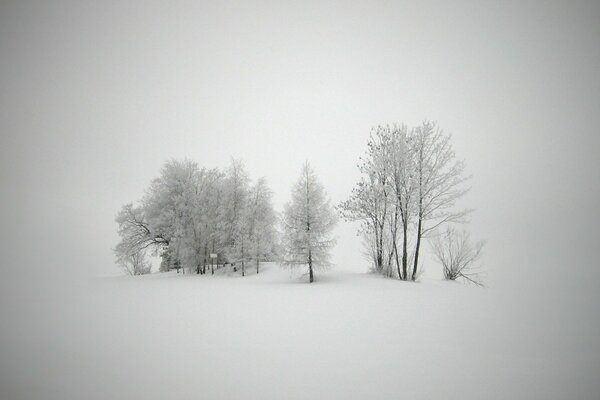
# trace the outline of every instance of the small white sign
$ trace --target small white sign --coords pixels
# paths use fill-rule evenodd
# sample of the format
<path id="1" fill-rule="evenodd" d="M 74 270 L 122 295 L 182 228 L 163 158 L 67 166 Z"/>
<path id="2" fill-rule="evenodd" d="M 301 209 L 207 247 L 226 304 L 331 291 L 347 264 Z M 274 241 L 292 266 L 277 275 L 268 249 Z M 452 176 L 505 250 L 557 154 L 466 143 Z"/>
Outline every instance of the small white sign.
<path id="1" fill-rule="evenodd" d="M 213 259 L 218 257 L 216 253 L 211 253 L 210 256 L 210 258 L 214 258 Z"/>

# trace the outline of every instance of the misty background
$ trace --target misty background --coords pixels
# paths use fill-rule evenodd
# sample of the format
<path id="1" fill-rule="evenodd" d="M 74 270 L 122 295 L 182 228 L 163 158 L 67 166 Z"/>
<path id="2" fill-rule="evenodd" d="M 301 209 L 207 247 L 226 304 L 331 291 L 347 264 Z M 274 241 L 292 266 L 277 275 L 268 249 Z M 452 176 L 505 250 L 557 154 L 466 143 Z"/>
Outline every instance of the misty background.
<path id="1" fill-rule="evenodd" d="M 465 159 L 472 189 L 460 204 L 475 208 L 469 228 L 474 240 L 486 239 L 483 261 L 489 290 L 498 292 L 498 301 L 526 318 L 546 312 L 559 325 L 569 324 L 582 337 L 591 338 L 599 333 L 598 309 L 600 274 L 597 255 L 600 215 L 600 134 L 600 5 L 596 2 L 291 2 L 81 2 L 0 2 L 0 149 L 1 208 L 0 252 L 3 284 L 11 289 L 2 301 L 8 310 L 12 293 L 30 290 L 25 278 L 45 282 L 61 276 L 90 278 L 120 274 L 112 250 L 118 240 L 114 218 L 121 205 L 138 200 L 167 159 L 186 157 L 205 167 L 225 167 L 232 157 L 242 159 L 253 179 L 266 175 L 278 211 L 282 208 L 305 160 L 310 161 L 335 204 L 347 198 L 358 177 L 357 162 L 365 149 L 370 129 L 378 124 L 407 123 L 410 127 L 430 118 L 452 136 L 458 159 Z M 333 261 L 340 270 L 367 271 L 355 225 L 339 222 Z M 439 269 L 439 265 L 425 263 L 425 270 Z"/>
<path id="2" fill-rule="evenodd" d="M 426 119 L 435 120 L 444 131 L 452 134 L 457 158 L 465 160 L 472 189 L 458 205 L 475 209 L 468 227 L 474 240 L 486 239 L 483 257 L 486 287 L 453 297 L 451 286 L 438 289 L 432 281 L 398 286 L 398 297 L 414 305 L 429 304 L 422 298 L 434 292 L 447 303 L 424 308 L 398 309 L 418 334 L 427 333 L 436 341 L 435 326 L 449 328 L 458 337 L 477 338 L 475 347 L 450 352 L 445 365 L 457 365 L 513 392 L 545 384 L 549 392 L 574 398 L 599 392 L 597 372 L 600 368 L 600 265 L 597 254 L 600 241 L 600 5 L 597 1 L 432 2 L 376 1 L 318 2 L 203 2 L 169 1 L 121 2 L 0 0 L 0 310 L 0 393 L 39 393 L 41 398 L 65 398 L 75 380 L 82 395 L 107 383 L 126 382 L 123 373 L 129 365 L 176 365 L 177 359 L 197 360 L 187 346 L 160 353 L 149 340 L 169 331 L 171 323 L 190 339 L 197 334 L 169 310 L 160 311 L 161 299 L 177 295 L 131 284 L 133 302 L 123 309 L 115 305 L 130 283 L 102 292 L 104 277 L 121 275 L 112 252 L 118 240 L 115 217 L 122 204 L 139 200 L 166 160 L 186 157 L 205 167 L 226 167 L 232 157 L 243 160 L 253 180 L 265 175 L 274 194 L 274 206 L 281 211 L 306 159 L 311 163 L 334 204 L 346 199 L 358 178 L 357 162 L 365 150 L 370 129 L 378 124 L 405 123 L 412 127 Z M 332 260 L 337 271 L 367 272 L 356 224 L 339 222 Z M 153 330 L 130 360 L 122 356 L 137 335 L 128 321 L 147 321 Z M 214 326 L 253 326 L 240 309 L 239 314 L 194 314 L 198 320 L 213 315 Z M 368 320 L 357 318 L 355 330 L 340 330 L 340 337 L 360 338 L 361 330 L 384 318 L 379 308 Z M 391 283 L 370 281 L 372 285 L 351 287 L 377 305 L 368 287 L 393 289 Z M 434 367 L 436 352 L 407 354 Z M 265 329 L 281 326 L 266 314 L 257 314 Z M 150 298 L 159 311 L 137 314 Z M 426 276 L 442 269 L 425 257 Z M 221 357 L 197 347 L 198 360 Z M 325 332 L 335 321 L 325 320 L 314 330 Z M 253 360 L 252 346 L 237 361 Z M 158 381 L 147 390 L 170 391 Z M 354 355 L 372 350 L 374 346 L 348 350 Z M 284 308 L 277 314 L 296 327 Z M 527 375 L 528 366 L 542 367 L 535 375 Z M 485 378 L 488 366 L 501 375 Z M 343 341 L 332 348 L 348 354 Z M 304 292 L 295 291 L 296 301 L 302 305 Z M 438 316 L 450 322 L 427 325 Z M 375 332 L 393 335 L 383 324 Z M 158 330 L 150 322 L 163 315 Z M 392 326 L 405 324 L 391 315 Z M 472 388 L 486 390 L 477 381 Z"/>

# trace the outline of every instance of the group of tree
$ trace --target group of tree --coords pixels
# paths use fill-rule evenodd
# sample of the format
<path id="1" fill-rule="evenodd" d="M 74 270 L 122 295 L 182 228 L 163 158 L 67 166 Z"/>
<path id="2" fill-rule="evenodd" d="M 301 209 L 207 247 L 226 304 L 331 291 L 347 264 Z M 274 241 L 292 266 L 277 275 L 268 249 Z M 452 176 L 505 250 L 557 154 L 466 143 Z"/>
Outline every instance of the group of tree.
<path id="1" fill-rule="evenodd" d="M 172 160 L 164 165 L 158 178 L 154 179 L 140 202 L 123 206 L 116 219 L 121 239 L 115 249 L 118 261 L 128 273 L 135 275 L 148 273 L 151 268 L 145 256 L 149 250 L 162 257 L 160 271 L 175 269 L 204 275 L 210 267 L 211 274 L 222 265 L 229 264 L 243 276 L 251 262 L 259 273 L 261 261 L 279 260 L 282 265 L 305 268 L 310 282 L 314 281 L 314 269 L 328 266 L 330 251 L 335 242 L 331 234 L 338 219 L 324 189 L 310 165 L 306 162 L 279 219 L 273 208 L 271 192 L 264 177 L 252 183 L 242 163 L 234 159 L 226 170 L 199 168 L 196 162 Z M 453 225 L 464 222 L 469 210 L 456 208 L 457 202 L 467 191 L 464 163 L 455 157 L 451 135 L 445 133 L 433 122 L 426 121 L 411 129 L 405 125 L 379 126 L 371 131 L 366 152 L 358 164 L 360 178 L 348 199 L 337 206 L 339 214 L 347 221 L 361 221 L 360 230 L 374 271 L 403 280 L 416 280 L 420 273 L 420 257 L 424 239 L 429 239 L 432 256 L 442 265 L 445 279 L 454 280 L 460 278 L 480 284 L 473 267 L 481 254 L 483 243 L 470 244 L 468 232 L 455 229 Z M 438 228 L 449 225 L 443 234 Z"/>
<path id="2" fill-rule="evenodd" d="M 293 187 L 291 201 L 286 205 L 281 220 L 272 207 L 272 194 L 264 177 L 252 184 L 242 162 L 233 160 L 225 172 L 215 169 L 199 168 L 196 162 L 172 160 L 164 165 L 158 178 L 153 180 L 145 195 L 137 205 L 131 203 L 123 206 L 116 218 L 121 239 L 115 249 L 117 261 L 128 274 L 137 275 L 149 273 L 152 268 L 146 257 L 148 252 L 161 256 L 160 272 L 174 269 L 202 274 L 228 264 L 243 277 L 250 262 L 259 274 L 261 262 L 279 260 L 283 266 L 306 268 L 310 283 L 314 281 L 314 269 L 329 266 L 329 251 L 335 242 L 330 234 L 338 218 L 323 188 L 308 162 L 303 166 L 300 178 Z M 277 226 L 280 222 L 284 233 L 279 235 Z"/>
<path id="3" fill-rule="evenodd" d="M 349 221 L 361 221 L 360 232 L 364 239 L 369 257 L 374 271 L 403 280 L 416 280 L 420 274 L 419 264 L 422 245 L 425 238 L 435 238 L 431 246 L 435 257 L 439 261 L 455 257 L 455 251 L 459 248 L 466 253 L 462 259 L 469 261 L 456 272 L 454 267 L 443 265 L 446 279 L 464 278 L 476 282 L 476 277 L 469 272 L 481 252 L 481 243 L 474 247 L 468 244 L 468 235 L 462 233 L 459 239 L 456 229 L 451 229 L 440 235 L 437 230 L 444 224 L 464 223 L 469 210 L 456 208 L 456 202 L 469 190 L 465 185 L 467 178 L 464 174 L 464 163 L 456 159 L 451 140 L 451 135 L 444 133 L 435 123 L 427 121 L 411 129 L 405 125 L 379 126 L 371 131 L 365 156 L 361 158 L 358 167 L 361 175 L 349 198 L 338 205 L 338 209 L 343 218 Z"/>
<path id="4" fill-rule="evenodd" d="M 120 240 L 115 249 L 118 263 L 131 275 L 149 273 L 150 266 L 146 258 L 148 253 L 161 256 L 160 271 L 167 271 L 173 269 L 204 274 L 228 263 L 244 275 L 251 262 L 258 274 L 262 261 L 275 259 L 277 251 L 277 217 L 272 205 L 272 193 L 263 177 L 252 183 L 242 163 L 233 159 L 227 170 L 201 168 L 194 162 L 187 160 L 170 160 L 163 166 L 158 177 L 152 181 L 143 198 L 135 205 L 131 203 L 123 206 L 116 218 Z"/>

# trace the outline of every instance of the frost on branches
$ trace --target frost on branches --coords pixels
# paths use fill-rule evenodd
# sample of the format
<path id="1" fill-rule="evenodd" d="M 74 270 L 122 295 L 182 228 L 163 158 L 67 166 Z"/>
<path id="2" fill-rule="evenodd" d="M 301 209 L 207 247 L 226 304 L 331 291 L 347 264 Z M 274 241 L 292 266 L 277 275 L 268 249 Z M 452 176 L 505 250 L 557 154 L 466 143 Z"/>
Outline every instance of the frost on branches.
<path id="1" fill-rule="evenodd" d="M 121 239 L 115 249 L 117 260 L 129 273 L 150 273 L 144 258 L 147 252 L 162 256 L 160 271 L 167 271 L 173 269 L 204 274 L 228 263 L 241 265 L 243 274 L 246 261 L 254 261 L 258 272 L 260 262 L 274 260 L 276 245 L 276 218 L 271 202 L 271 194 L 264 177 L 252 186 L 242 163 L 234 159 L 225 173 L 215 168 L 211 169 L 201 168 L 194 162 L 187 160 L 171 160 L 164 165 L 159 176 L 153 180 L 143 199 L 137 205 L 127 204 L 119 212 L 116 219 Z M 135 268 L 136 260 L 142 260 L 143 268 Z M 217 254 L 217 259 L 211 258 L 210 254 Z"/>
<path id="2" fill-rule="evenodd" d="M 314 272 L 316 268 L 329 266 L 330 250 L 335 243 L 331 235 L 332 230 L 337 222 L 337 218 L 323 187 L 318 180 L 315 173 L 308 163 L 304 163 L 300 177 L 292 189 L 291 201 L 285 205 L 282 222 L 283 228 L 282 246 L 283 250 L 283 264 L 292 267 L 308 268 L 309 282 L 314 282 Z"/>
<path id="3" fill-rule="evenodd" d="M 379 126 L 372 130 L 365 155 L 359 162 L 361 177 L 352 192 L 350 198 L 338 205 L 338 211 L 345 220 L 361 222 L 361 230 L 373 268 L 377 272 L 403 280 L 416 280 L 420 274 L 419 265 L 422 240 L 443 224 L 464 222 L 469 210 L 457 209 L 455 204 L 467 191 L 463 162 L 456 159 L 450 136 L 439 129 L 435 123 L 427 122 L 410 129 L 405 125 Z"/>

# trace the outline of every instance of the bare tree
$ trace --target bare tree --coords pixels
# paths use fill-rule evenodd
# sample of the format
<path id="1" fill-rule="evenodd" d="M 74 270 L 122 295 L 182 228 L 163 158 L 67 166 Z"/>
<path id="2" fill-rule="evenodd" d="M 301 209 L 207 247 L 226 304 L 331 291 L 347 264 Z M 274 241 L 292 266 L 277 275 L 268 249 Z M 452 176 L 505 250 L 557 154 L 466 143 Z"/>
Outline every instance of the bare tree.
<path id="1" fill-rule="evenodd" d="M 146 259 L 144 251 L 137 251 L 130 254 L 122 254 L 118 255 L 117 260 L 118 264 L 122 267 L 125 272 L 130 275 L 142 275 L 147 274 L 151 272 L 151 265 Z"/>
<path id="2" fill-rule="evenodd" d="M 410 144 L 414 162 L 412 180 L 415 191 L 416 241 L 411 278 L 415 280 L 417 276 L 421 239 L 429 233 L 443 224 L 451 222 L 461 222 L 470 210 L 454 210 L 455 202 L 469 190 L 462 185 L 469 178 L 463 177 L 464 163 L 456 160 L 451 141 L 451 136 L 443 133 L 434 123 L 426 121 L 411 131 Z"/>
<path id="3" fill-rule="evenodd" d="M 479 242 L 473 245 L 470 241 L 470 236 L 468 232 L 464 230 L 459 232 L 454 227 L 448 227 L 445 232 L 439 235 L 434 235 L 430 240 L 433 255 L 442 266 L 444 275 L 447 280 L 454 280 L 462 278 L 479 286 L 483 286 L 476 272 L 474 264 L 481 256 L 484 242 Z"/>

